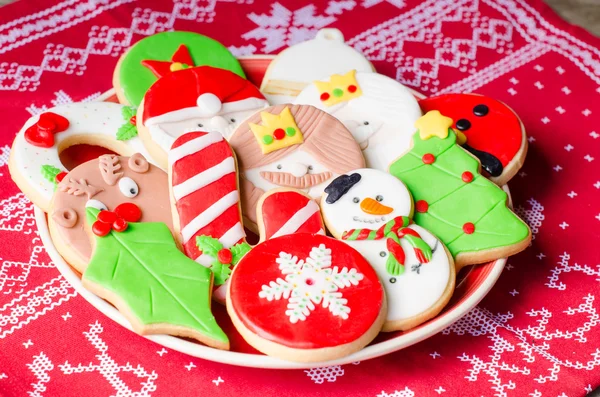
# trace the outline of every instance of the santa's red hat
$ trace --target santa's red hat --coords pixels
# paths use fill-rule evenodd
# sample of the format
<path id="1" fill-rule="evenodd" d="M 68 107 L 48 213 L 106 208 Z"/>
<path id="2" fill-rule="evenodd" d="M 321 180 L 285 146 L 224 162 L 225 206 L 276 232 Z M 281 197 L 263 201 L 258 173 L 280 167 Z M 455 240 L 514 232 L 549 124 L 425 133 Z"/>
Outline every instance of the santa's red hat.
<path id="1" fill-rule="evenodd" d="M 202 66 L 183 70 L 168 74 L 154 83 L 144 96 L 143 124 L 147 126 L 167 122 L 179 121 L 196 117 L 211 117 L 219 114 L 263 108 L 269 104 L 257 87 L 245 79 L 230 71 L 207 66 Z"/>

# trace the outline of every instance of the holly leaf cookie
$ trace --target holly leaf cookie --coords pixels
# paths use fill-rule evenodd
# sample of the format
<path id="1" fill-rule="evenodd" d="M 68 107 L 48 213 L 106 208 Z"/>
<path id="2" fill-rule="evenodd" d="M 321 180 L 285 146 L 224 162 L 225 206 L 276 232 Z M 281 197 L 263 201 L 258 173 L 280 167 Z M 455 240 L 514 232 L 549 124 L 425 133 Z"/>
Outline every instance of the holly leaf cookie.
<path id="1" fill-rule="evenodd" d="M 143 223 L 130 222 L 123 227 L 123 222 L 117 224 L 118 218 L 108 229 L 108 233 L 101 237 L 95 234 L 95 247 L 93 255 L 83 276 L 83 283 L 85 287 L 114 305 L 127 316 L 134 329 L 141 334 L 156 334 L 163 333 L 194 338 L 210 346 L 223 349 L 229 349 L 229 339 L 216 322 L 210 308 L 212 276 L 211 271 L 188 258 L 179 251 L 167 226 L 162 223 Z M 95 230 L 106 224 L 107 217 L 99 217 L 99 214 L 110 213 L 89 207 L 86 211 L 87 222 Z"/>

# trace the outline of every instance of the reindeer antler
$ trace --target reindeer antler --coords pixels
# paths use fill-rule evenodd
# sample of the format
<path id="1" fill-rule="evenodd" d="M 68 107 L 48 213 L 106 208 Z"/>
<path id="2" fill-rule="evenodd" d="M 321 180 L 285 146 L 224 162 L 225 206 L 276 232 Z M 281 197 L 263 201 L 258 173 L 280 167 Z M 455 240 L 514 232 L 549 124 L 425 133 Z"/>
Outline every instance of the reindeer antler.
<path id="1" fill-rule="evenodd" d="M 82 178 L 78 180 L 71 178 L 65 178 L 58 185 L 59 190 L 68 194 L 76 196 L 87 194 L 88 199 L 90 199 L 100 192 L 105 190 L 88 184 L 86 180 Z"/>
<path id="2" fill-rule="evenodd" d="M 99 164 L 100 170 L 102 177 L 107 184 L 111 186 L 115 185 L 119 179 L 119 178 L 123 176 L 123 172 L 117 172 L 122 169 L 118 156 L 114 155 L 103 155 L 99 157 Z"/>

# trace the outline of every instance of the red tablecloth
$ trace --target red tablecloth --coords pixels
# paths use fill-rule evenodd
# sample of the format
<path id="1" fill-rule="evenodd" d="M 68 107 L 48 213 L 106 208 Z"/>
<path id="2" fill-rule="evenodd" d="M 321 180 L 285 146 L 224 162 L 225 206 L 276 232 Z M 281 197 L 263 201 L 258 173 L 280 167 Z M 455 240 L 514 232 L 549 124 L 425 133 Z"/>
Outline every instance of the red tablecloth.
<path id="1" fill-rule="evenodd" d="M 580 396 L 600 385 L 600 322 L 598 298 L 600 274 L 600 107 L 600 40 L 560 20 L 541 0 L 334 0 L 326 1 L 178 0 L 172 1 L 92 0 L 21 1 L 0 9 L 0 208 L 0 396 L 138 396 L 207 395 L 248 396 L 324 395 L 331 396 Z M 530 224 L 535 238 L 531 248 L 510 260 L 498 283 L 481 305 L 441 334 L 405 350 L 371 361 L 320 369 L 280 371 L 239 368 L 196 359 L 159 346 L 120 327 L 81 299 L 59 274 L 44 251 L 34 224 L 32 207 L 11 181 L 6 163 L 13 135 L 30 115 L 57 104 L 93 98 L 110 87 L 112 70 L 123 49 L 144 36 L 169 29 L 190 30 L 210 35 L 230 47 L 235 54 L 275 53 L 289 45 L 312 37 L 319 27 L 339 27 L 353 46 L 364 52 L 379 70 L 428 95 L 446 92 L 479 92 L 503 100 L 520 114 L 529 134 L 529 156 L 523 169 L 511 184 L 516 209 Z"/>

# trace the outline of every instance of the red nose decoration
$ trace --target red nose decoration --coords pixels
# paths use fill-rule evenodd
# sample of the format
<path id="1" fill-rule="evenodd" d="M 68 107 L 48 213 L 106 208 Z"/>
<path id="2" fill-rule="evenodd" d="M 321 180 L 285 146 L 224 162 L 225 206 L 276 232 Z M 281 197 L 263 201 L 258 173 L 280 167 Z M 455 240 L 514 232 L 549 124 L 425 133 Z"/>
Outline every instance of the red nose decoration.
<path id="1" fill-rule="evenodd" d="M 64 131 L 69 127 L 69 121 L 64 117 L 51 112 L 47 112 L 42 114 L 41 114 L 37 123 L 28 128 L 25 132 L 24 136 L 27 142 L 35 146 L 45 148 L 51 148 L 54 144 L 54 134 Z"/>
<path id="2" fill-rule="evenodd" d="M 111 230 L 118 232 L 124 232 L 128 227 L 128 222 L 137 222 L 141 217 L 141 211 L 138 206 L 132 203 L 123 203 L 116 207 L 114 211 L 103 210 L 99 212 L 96 222 L 92 226 L 92 230 L 94 234 L 100 237 L 106 236 Z"/>

